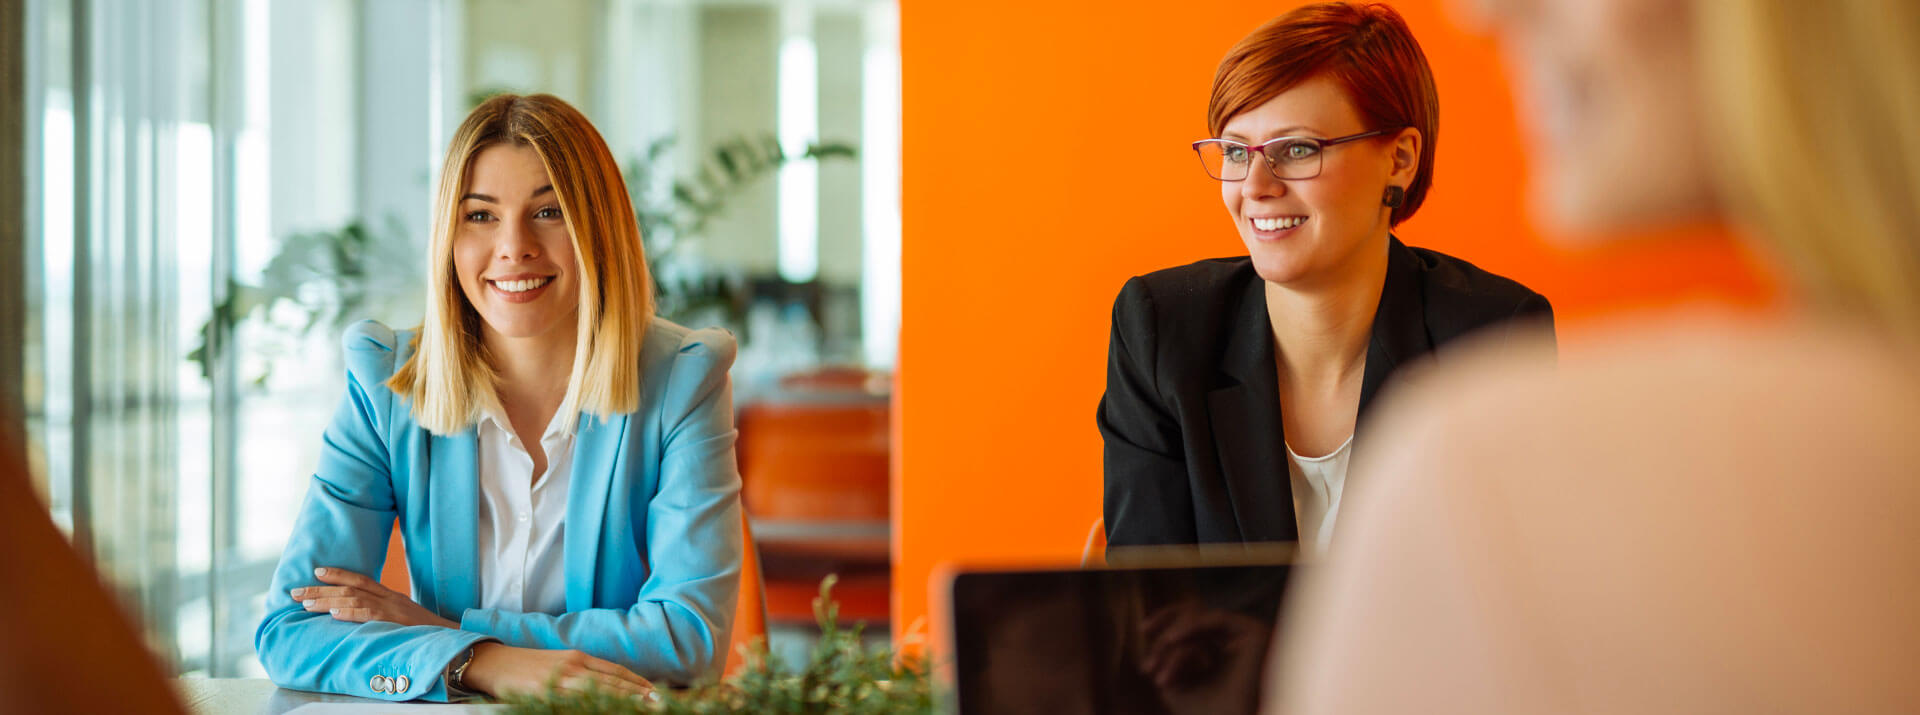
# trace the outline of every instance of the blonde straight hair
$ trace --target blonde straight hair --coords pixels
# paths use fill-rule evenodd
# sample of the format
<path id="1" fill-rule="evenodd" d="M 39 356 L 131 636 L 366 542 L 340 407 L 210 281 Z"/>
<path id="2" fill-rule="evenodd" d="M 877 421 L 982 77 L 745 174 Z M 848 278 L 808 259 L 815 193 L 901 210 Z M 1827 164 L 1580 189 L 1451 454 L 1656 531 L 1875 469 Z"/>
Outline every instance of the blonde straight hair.
<path id="1" fill-rule="evenodd" d="M 1867 319 L 1905 338 L 1920 337 L 1920 4 L 1907 0 L 1705 0 L 1695 3 L 1709 131 L 1716 143 L 1718 182 L 1733 218 L 1775 247 L 1808 297 L 1818 306 Z"/>
<path id="2" fill-rule="evenodd" d="M 551 95 L 500 95 L 490 98 L 472 111 L 454 134 L 443 163 L 434 206 L 424 324 L 416 334 L 414 354 L 386 384 L 410 403 L 414 420 L 434 434 L 450 434 L 470 428 L 485 411 L 499 411 L 496 377 L 482 340 L 482 319 L 462 292 L 453 259 L 453 243 L 472 160 L 483 149 L 500 143 L 531 147 L 540 158 L 550 178 L 572 240 L 579 278 L 577 343 L 567 394 L 559 409 L 569 429 L 574 416 L 584 411 L 602 418 L 637 409 L 640 389 L 639 360 L 646 329 L 654 315 L 651 283 L 636 218 L 619 169 L 600 134 L 576 108 Z"/>

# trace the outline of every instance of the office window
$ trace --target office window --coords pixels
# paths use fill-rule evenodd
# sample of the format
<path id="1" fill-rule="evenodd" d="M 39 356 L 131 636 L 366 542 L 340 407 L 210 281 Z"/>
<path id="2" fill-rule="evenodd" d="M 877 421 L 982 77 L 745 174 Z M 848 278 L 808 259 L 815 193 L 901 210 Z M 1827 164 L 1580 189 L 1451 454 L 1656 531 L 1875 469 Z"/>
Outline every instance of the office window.
<path id="1" fill-rule="evenodd" d="M 875 0 L 799 3 L 641 0 L 27 0 L 28 152 L 26 403 L 32 467 L 57 521 L 87 551 L 179 672 L 224 676 L 260 675 L 251 647 L 269 578 L 316 463 L 321 434 L 343 392 L 338 331 L 359 317 L 410 327 L 420 319 L 429 201 L 445 140 L 475 102 L 494 91 L 553 92 L 594 119 L 628 172 L 637 204 L 665 215 L 648 241 L 670 319 L 727 326 L 744 338 L 735 378 L 743 397 L 782 371 L 831 362 L 891 366 L 898 311 L 898 77 L 893 4 Z M 722 156 L 769 158 L 776 167 L 735 180 L 713 181 Z M 688 186 L 707 193 L 698 212 L 675 200 Z"/>

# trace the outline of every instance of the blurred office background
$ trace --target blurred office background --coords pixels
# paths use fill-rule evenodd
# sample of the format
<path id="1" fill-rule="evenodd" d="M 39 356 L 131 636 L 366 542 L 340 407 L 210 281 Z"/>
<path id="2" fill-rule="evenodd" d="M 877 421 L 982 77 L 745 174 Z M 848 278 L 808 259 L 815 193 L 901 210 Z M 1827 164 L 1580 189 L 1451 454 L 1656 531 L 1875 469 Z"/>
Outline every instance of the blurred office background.
<path id="1" fill-rule="evenodd" d="M 181 674 L 259 675 L 251 644 L 265 588 L 317 459 L 321 434 L 343 390 L 337 336 L 346 323 L 368 317 L 407 327 L 420 320 L 431 189 L 448 137 L 471 107 L 491 92 L 550 92 L 575 104 L 597 124 L 628 174 L 667 317 L 695 325 L 725 324 L 743 339 L 734 376 L 753 505 L 764 542 L 795 544 L 793 559 L 766 558 L 770 590 L 832 571 L 869 574 L 867 617 L 886 620 L 888 405 L 900 310 L 900 89 L 896 7 L 888 0 L 26 0 L 18 33 L 25 62 L 23 402 L 37 488 Z M 784 463 L 748 453 L 751 445 L 811 444 L 813 450 Z M 781 486 L 790 465 L 799 486 Z"/>
<path id="2" fill-rule="evenodd" d="M 674 143 L 649 169 L 669 179 L 697 176 L 716 147 L 770 133 L 798 154 L 806 143 L 846 144 L 856 155 L 787 164 L 803 170 L 743 183 L 674 258 L 676 307 L 734 323 L 746 346 L 737 371 L 747 504 L 765 548 L 790 552 L 769 562 L 768 602 L 792 605 L 793 588 L 825 570 L 864 573 L 842 596 L 887 619 L 896 638 L 924 629 L 940 645 L 937 574 L 945 564 L 1077 563 L 1101 504 L 1101 444 L 1091 416 L 1102 391 L 1112 299 L 1128 276 L 1243 250 L 1187 144 L 1204 136 L 1206 95 L 1218 60 L 1239 37 L 1299 2 L 1148 3 L 906 0 L 892 5 L 698 2 L 447 0 L 26 0 L 27 139 L 25 384 L 39 477 L 56 510 L 187 673 L 248 674 L 256 603 L 339 395 L 334 329 L 297 330 L 311 306 L 338 300 L 338 283 L 302 288 L 264 282 L 286 239 L 320 232 L 334 238 L 296 245 L 354 244 L 353 223 L 385 249 L 361 284 L 417 272 L 428 184 L 445 136 L 475 96 L 496 89 L 548 89 L 580 104 L 623 158 L 645 157 L 662 137 Z M 1406 16 L 1434 68 L 1446 126 L 1429 201 L 1398 235 L 1527 283 L 1553 299 L 1566 355 L 1619 314 L 1705 303 L 1765 310 L 1782 296 L 1777 277 L 1724 227 L 1684 227 L 1625 241 L 1581 243 L 1537 228 L 1525 212 L 1525 149 L 1493 44 L 1448 19 L 1445 0 L 1389 0 Z M 229 283 L 311 294 L 211 334 L 222 347 L 196 362 L 205 324 L 235 291 Z M 371 294 L 350 312 L 406 324 L 419 310 L 403 290 L 399 303 Z"/>

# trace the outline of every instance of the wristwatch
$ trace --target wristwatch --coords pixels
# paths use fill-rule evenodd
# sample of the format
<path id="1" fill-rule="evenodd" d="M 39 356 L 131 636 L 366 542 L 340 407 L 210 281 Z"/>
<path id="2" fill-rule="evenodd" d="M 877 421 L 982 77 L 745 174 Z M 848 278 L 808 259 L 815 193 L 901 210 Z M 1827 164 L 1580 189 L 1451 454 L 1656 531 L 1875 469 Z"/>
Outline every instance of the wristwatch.
<path id="1" fill-rule="evenodd" d="M 464 687 L 463 678 L 475 655 L 475 650 L 474 646 L 469 646 L 465 651 L 463 656 L 449 662 L 444 676 L 444 681 L 450 694 L 459 695 L 476 695 L 477 693 Z"/>

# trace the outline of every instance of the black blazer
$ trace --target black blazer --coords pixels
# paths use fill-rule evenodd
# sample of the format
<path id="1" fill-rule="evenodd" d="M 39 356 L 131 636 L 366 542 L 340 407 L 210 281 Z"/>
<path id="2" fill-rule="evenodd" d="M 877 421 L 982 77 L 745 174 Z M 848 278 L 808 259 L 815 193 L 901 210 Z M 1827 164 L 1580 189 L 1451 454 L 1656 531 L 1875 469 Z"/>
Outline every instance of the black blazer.
<path id="1" fill-rule="evenodd" d="M 1206 260 L 1129 279 L 1114 303 L 1106 389 L 1096 416 L 1104 441 L 1104 517 L 1109 546 L 1285 541 L 1298 539 L 1283 435 L 1274 347 L 1263 285 L 1247 257 Z M 1544 297 L 1516 282 L 1438 252 L 1405 246 L 1395 237 L 1390 240 L 1388 269 L 1368 348 L 1358 409 L 1362 422 L 1374 397 L 1396 369 L 1463 335 L 1521 317 L 1552 330 L 1551 306 Z M 1355 452 L 1368 440 L 1392 437 L 1363 433 L 1355 438 Z"/>

